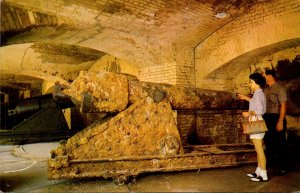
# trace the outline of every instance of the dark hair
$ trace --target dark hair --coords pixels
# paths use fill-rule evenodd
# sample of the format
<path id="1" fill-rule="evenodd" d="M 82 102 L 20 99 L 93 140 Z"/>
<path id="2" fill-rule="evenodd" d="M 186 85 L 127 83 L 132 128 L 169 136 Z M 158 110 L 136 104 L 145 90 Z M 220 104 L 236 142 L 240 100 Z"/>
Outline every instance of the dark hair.
<path id="1" fill-rule="evenodd" d="M 278 78 L 277 73 L 275 69 L 270 69 L 266 68 L 264 73 L 266 74 L 264 75 L 271 75 L 276 81 Z"/>
<path id="2" fill-rule="evenodd" d="M 262 74 L 258 73 L 252 73 L 249 77 L 250 79 L 254 81 L 254 82 L 260 86 L 260 88 L 264 88 L 265 84 L 266 84 L 266 80 L 263 76 Z"/>

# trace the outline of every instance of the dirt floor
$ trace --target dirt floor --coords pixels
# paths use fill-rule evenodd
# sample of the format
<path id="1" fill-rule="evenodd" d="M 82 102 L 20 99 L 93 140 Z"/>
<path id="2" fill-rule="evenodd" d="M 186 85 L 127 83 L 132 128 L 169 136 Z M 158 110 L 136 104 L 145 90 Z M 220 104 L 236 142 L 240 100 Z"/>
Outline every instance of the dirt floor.
<path id="1" fill-rule="evenodd" d="M 140 175 L 130 183 L 125 185 L 116 185 L 113 180 L 95 179 L 47 180 L 47 163 L 46 161 L 49 156 L 50 149 L 55 147 L 58 143 L 38 143 L 20 146 L 4 145 L 0 145 L 0 190 L 3 192 L 293 192 L 300 191 L 300 161 L 296 159 L 293 163 L 290 172 L 284 176 L 275 176 L 269 171 L 269 182 L 251 182 L 245 174 L 251 172 L 255 169 L 255 165 L 247 165 L 236 167 L 217 169 L 196 170 L 180 172 L 158 173 L 149 173 Z"/>

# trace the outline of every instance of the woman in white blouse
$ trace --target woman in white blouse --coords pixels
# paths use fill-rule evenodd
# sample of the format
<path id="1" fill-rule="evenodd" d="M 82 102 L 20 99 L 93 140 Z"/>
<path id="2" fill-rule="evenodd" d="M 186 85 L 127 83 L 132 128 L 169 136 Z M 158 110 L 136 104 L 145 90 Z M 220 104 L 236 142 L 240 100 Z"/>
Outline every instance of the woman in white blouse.
<path id="1" fill-rule="evenodd" d="M 250 88 L 254 93 L 252 98 L 249 97 L 241 94 L 237 94 L 238 98 L 240 99 L 249 101 L 249 111 L 243 112 L 243 116 L 246 117 L 250 117 L 251 115 L 251 121 L 255 121 L 256 119 L 263 120 L 262 116 L 266 111 L 266 98 L 264 94 L 262 89 L 263 89 L 266 83 L 266 81 L 262 74 L 258 73 L 254 73 L 249 76 L 250 80 L 249 86 Z M 266 167 L 266 158 L 263 147 L 263 139 L 265 134 L 264 132 L 262 133 L 254 134 L 250 134 L 250 138 L 253 143 L 254 144 L 257 155 L 258 167 L 257 165 L 256 171 L 252 174 L 247 174 L 247 176 L 251 178 L 251 181 L 258 181 L 256 182 L 268 181 L 268 179 Z"/>

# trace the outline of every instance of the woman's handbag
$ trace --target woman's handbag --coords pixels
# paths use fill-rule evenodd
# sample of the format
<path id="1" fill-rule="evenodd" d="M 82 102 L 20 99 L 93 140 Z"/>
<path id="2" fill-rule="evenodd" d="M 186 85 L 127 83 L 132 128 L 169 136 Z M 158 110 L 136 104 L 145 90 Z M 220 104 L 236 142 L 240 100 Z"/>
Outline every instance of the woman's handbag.
<path id="1" fill-rule="evenodd" d="M 248 121 L 244 123 L 243 124 L 243 133 L 246 134 L 250 135 L 251 134 L 262 133 L 268 131 L 266 124 L 264 120 L 259 120 L 257 116 L 256 115 L 256 120 L 252 121 L 252 116 L 250 116 Z"/>

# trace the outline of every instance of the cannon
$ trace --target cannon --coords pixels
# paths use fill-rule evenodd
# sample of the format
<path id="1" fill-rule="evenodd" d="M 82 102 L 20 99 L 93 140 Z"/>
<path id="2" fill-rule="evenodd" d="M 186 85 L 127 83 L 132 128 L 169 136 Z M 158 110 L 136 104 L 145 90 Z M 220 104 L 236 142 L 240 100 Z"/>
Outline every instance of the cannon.
<path id="1" fill-rule="evenodd" d="M 46 94 L 40 96 L 24 99 L 18 101 L 14 103 L 1 104 L 1 123 L 0 142 L 1 144 L 6 143 L 27 143 L 31 142 L 52 141 L 67 138 L 73 135 L 76 131 L 70 130 L 67 123 L 63 113 L 63 109 L 74 107 L 74 103 L 67 97 L 56 98 L 58 99 L 54 100 L 52 94 Z"/>
<path id="2" fill-rule="evenodd" d="M 124 75 L 105 72 L 94 73 L 90 72 L 81 72 L 79 77 L 74 81 L 66 92 L 71 97 L 73 102 L 81 109 L 82 113 L 108 113 L 106 117 L 96 120 L 67 140 L 61 142 L 59 146 L 51 151 L 51 156 L 48 160 L 48 179 L 83 178 L 92 178 L 96 177 L 115 180 L 119 184 L 125 183 L 142 173 L 153 172 L 164 172 L 190 170 L 197 170 L 207 168 L 215 168 L 237 166 L 241 164 L 250 164 L 256 162 L 256 154 L 254 148 L 242 135 L 242 129 L 229 127 L 228 132 L 233 132 L 234 136 L 242 136 L 243 139 L 224 144 L 190 144 L 183 142 L 178 127 L 179 123 L 177 117 L 181 110 L 189 110 L 193 114 L 210 109 L 221 111 L 225 109 L 243 109 L 247 108 L 243 102 L 235 100 L 235 95 L 227 92 L 181 87 L 165 84 L 150 83 L 127 79 Z M 239 126 L 238 117 L 239 113 L 231 116 L 237 117 L 235 126 Z M 226 124 L 223 119 L 222 124 Z"/>
<path id="3" fill-rule="evenodd" d="M 229 92 L 186 87 L 164 84 L 144 82 L 136 80 L 131 80 L 124 75 L 105 72 L 81 72 L 79 77 L 72 83 L 66 92 L 71 98 L 74 103 L 82 113 L 105 113 L 104 117 L 100 117 L 85 128 L 66 140 L 61 142 L 57 148 L 51 151 L 51 156 L 48 160 L 48 179 L 83 178 L 92 178 L 96 177 L 115 180 L 119 184 L 125 183 L 142 173 L 157 172 L 165 172 L 238 166 L 244 164 L 256 164 L 256 153 L 248 137 L 242 134 L 241 124 L 243 120 L 241 112 L 248 109 L 248 102 L 237 100 L 234 94 Z M 181 124 L 188 131 L 193 129 L 200 133 L 192 134 L 203 143 L 191 143 L 187 140 L 183 141 L 184 135 L 180 134 Z M 209 127 L 207 122 L 212 121 L 213 126 Z M 188 117 L 195 117 L 192 121 Z M 212 136 L 216 133 L 220 135 Z"/>
<path id="4" fill-rule="evenodd" d="M 92 125 L 77 133 L 66 141 L 61 143 L 57 149 L 51 151 L 51 157 L 48 161 L 48 179 L 82 178 L 97 178 L 113 179 L 118 184 L 122 184 L 127 183 L 142 173 L 157 172 L 165 172 L 189 170 L 197 170 L 211 168 L 218 168 L 238 166 L 244 164 L 252 164 L 256 162 L 256 154 L 252 145 L 248 143 L 224 144 L 200 145 L 195 145 L 183 144 L 178 131 L 170 104 L 163 102 L 154 102 L 150 100 L 142 100 L 132 105 L 128 108 L 106 122 Z"/>

